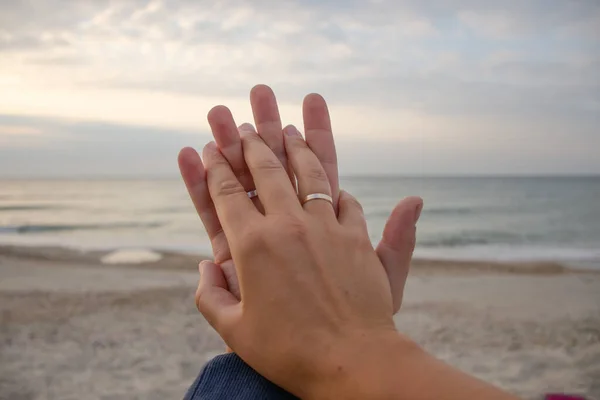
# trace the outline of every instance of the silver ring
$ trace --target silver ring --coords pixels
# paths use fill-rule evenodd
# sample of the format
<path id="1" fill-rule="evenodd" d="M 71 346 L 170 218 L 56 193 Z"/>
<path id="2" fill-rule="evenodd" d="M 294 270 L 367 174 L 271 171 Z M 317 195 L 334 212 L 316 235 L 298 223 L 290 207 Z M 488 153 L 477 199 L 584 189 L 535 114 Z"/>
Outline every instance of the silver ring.
<path id="1" fill-rule="evenodd" d="M 318 199 L 327 201 L 333 205 L 333 201 L 332 197 L 326 194 L 322 193 L 314 193 L 306 196 L 302 201 L 303 205 L 312 200 L 316 200 Z"/>
<path id="2" fill-rule="evenodd" d="M 250 199 L 254 198 L 258 196 L 256 188 L 255 190 L 248 191 L 247 194 Z"/>

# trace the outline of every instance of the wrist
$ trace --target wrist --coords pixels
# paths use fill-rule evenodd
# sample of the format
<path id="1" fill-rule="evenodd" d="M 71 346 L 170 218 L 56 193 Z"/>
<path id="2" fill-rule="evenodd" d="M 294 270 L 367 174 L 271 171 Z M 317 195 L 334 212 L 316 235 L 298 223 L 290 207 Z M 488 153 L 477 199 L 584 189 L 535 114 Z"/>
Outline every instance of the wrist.
<path id="1" fill-rule="evenodd" d="M 389 372 L 400 367 L 398 360 L 412 360 L 426 354 L 416 343 L 394 330 L 389 329 L 378 332 L 366 332 L 358 333 L 335 343 L 321 363 L 317 365 L 312 376 L 304 387 L 300 397 L 310 399 L 340 399 L 389 398 L 389 394 L 395 391 L 398 375 Z M 395 379 L 388 378 L 395 375 Z M 400 374 L 401 370 L 395 371 Z"/>
<path id="2" fill-rule="evenodd" d="M 337 346 L 320 368 L 316 368 L 304 389 L 299 392 L 301 398 L 312 399 L 388 399 L 392 398 L 400 400 L 459 399 L 482 398 L 493 400 L 518 400 L 516 397 L 474 377 L 468 375 L 440 361 L 423 350 L 414 342 L 398 332 L 392 330 L 375 334 L 360 335 Z"/>

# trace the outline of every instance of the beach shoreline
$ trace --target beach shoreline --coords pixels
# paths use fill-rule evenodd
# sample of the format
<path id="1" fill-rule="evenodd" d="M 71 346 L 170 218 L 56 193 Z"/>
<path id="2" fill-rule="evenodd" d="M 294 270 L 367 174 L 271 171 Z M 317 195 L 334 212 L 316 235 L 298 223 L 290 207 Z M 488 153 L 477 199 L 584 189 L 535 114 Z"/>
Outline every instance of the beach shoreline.
<path id="1" fill-rule="evenodd" d="M 83 251 L 54 247 L 0 246 L 0 398 L 53 399 L 181 398 L 205 362 L 223 350 L 223 343 L 195 309 L 193 298 L 198 279 L 197 264 L 203 255 L 161 252 L 159 260 L 137 264 L 101 263 L 111 251 Z M 398 328 L 435 355 L 464 370 L 516 393 L 527 399 L 541 399 L 544 392 L 566 392 L 585 395 L 590 399 L 600 399 L 600 272 L 571 270 L 555 263 L 504 263 L 415 260 L 407 283 L 402 310 L 395 318 Z"/>
<path id="2" fill-rule="evenodd" d="M 133 268 L 190 271 L 196 271 L 197 265 L 201 260 L 212 259 L 211 255 L 185 251 L 177 251 L 154 248 L 136 248 L 138 247 L 115 249 L 80 249 L 68 247 L 52 246 L 0 244 L 0 259 L 20 261 L 26 260 L 47 263 L 62 263 L 66 265 L 109 266 Z M 455 259 L 440 259 L 424 257 L 414 258 L 411 264 L 411 273 L 419 274 L 423 273 L 450 274 L 481 274 L 485 273 L 538 275 L 555 274 L 600 274 L 600 270 L 574 267 L 566 263 L 558 261 L 535 260 L 527 261 L 504 261 L 469 259 L 465 260 Z M 104 260 L 112 255 L 124 253 L 124 262 L 106 262 Z M 159 256 L 154 260 L 146 260 L 147 254 Z M 133 253 L 131 257 L 127 257 L 129 253 Z"/>

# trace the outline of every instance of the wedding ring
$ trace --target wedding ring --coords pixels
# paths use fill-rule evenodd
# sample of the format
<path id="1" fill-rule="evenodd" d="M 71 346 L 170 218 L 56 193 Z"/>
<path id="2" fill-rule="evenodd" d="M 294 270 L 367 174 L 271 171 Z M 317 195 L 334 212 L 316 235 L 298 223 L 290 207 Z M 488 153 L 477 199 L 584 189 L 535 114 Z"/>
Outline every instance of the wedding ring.
<path id="1" fill-rule="evenodd" d="M 247 194 L 250 199 L 254 198 L 258 196 L 256 188 L 255 190 L 248 191 Z"/>
<path id="2" fill-rule="evenodd" d="M 333 205 L 333 201 L 332 197 L 326 194 L 322 193 L 314 193 L 306 196 L 302 201 L 303 205 L 312 200 L 316 200 L 318 199 L 327 201 Z"/>

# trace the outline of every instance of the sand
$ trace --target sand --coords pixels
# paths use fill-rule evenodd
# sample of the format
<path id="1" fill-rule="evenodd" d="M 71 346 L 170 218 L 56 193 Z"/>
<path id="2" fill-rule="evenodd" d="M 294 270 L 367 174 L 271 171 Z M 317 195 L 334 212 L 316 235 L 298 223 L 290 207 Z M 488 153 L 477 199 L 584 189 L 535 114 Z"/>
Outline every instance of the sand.
<path id="1" fill-rule="evenodd" d="M 200 256 L 163 253 L 160 260 L 135 265 L 119 264 L 103 265 L 100 261 L 107 253 L 98 252 L 84 253 L 55 248 L 0 247 L 0 399 L 180 399 L 205 362 L 223 350 L 223 343 L 195 309 L 193 297 L 198 277 L 195 267 Z M 507 389 L 527 399 L 541 399 L 543 393 L 553 391 L 581 394 L 591 399 L 600 399 L 600 274 L 568 270 L 553 264 L 510 265 L 506 264 L 416 261 L 409 278 L 403 308 L 396 318 L 398 328 L 447 362 Z"/>

